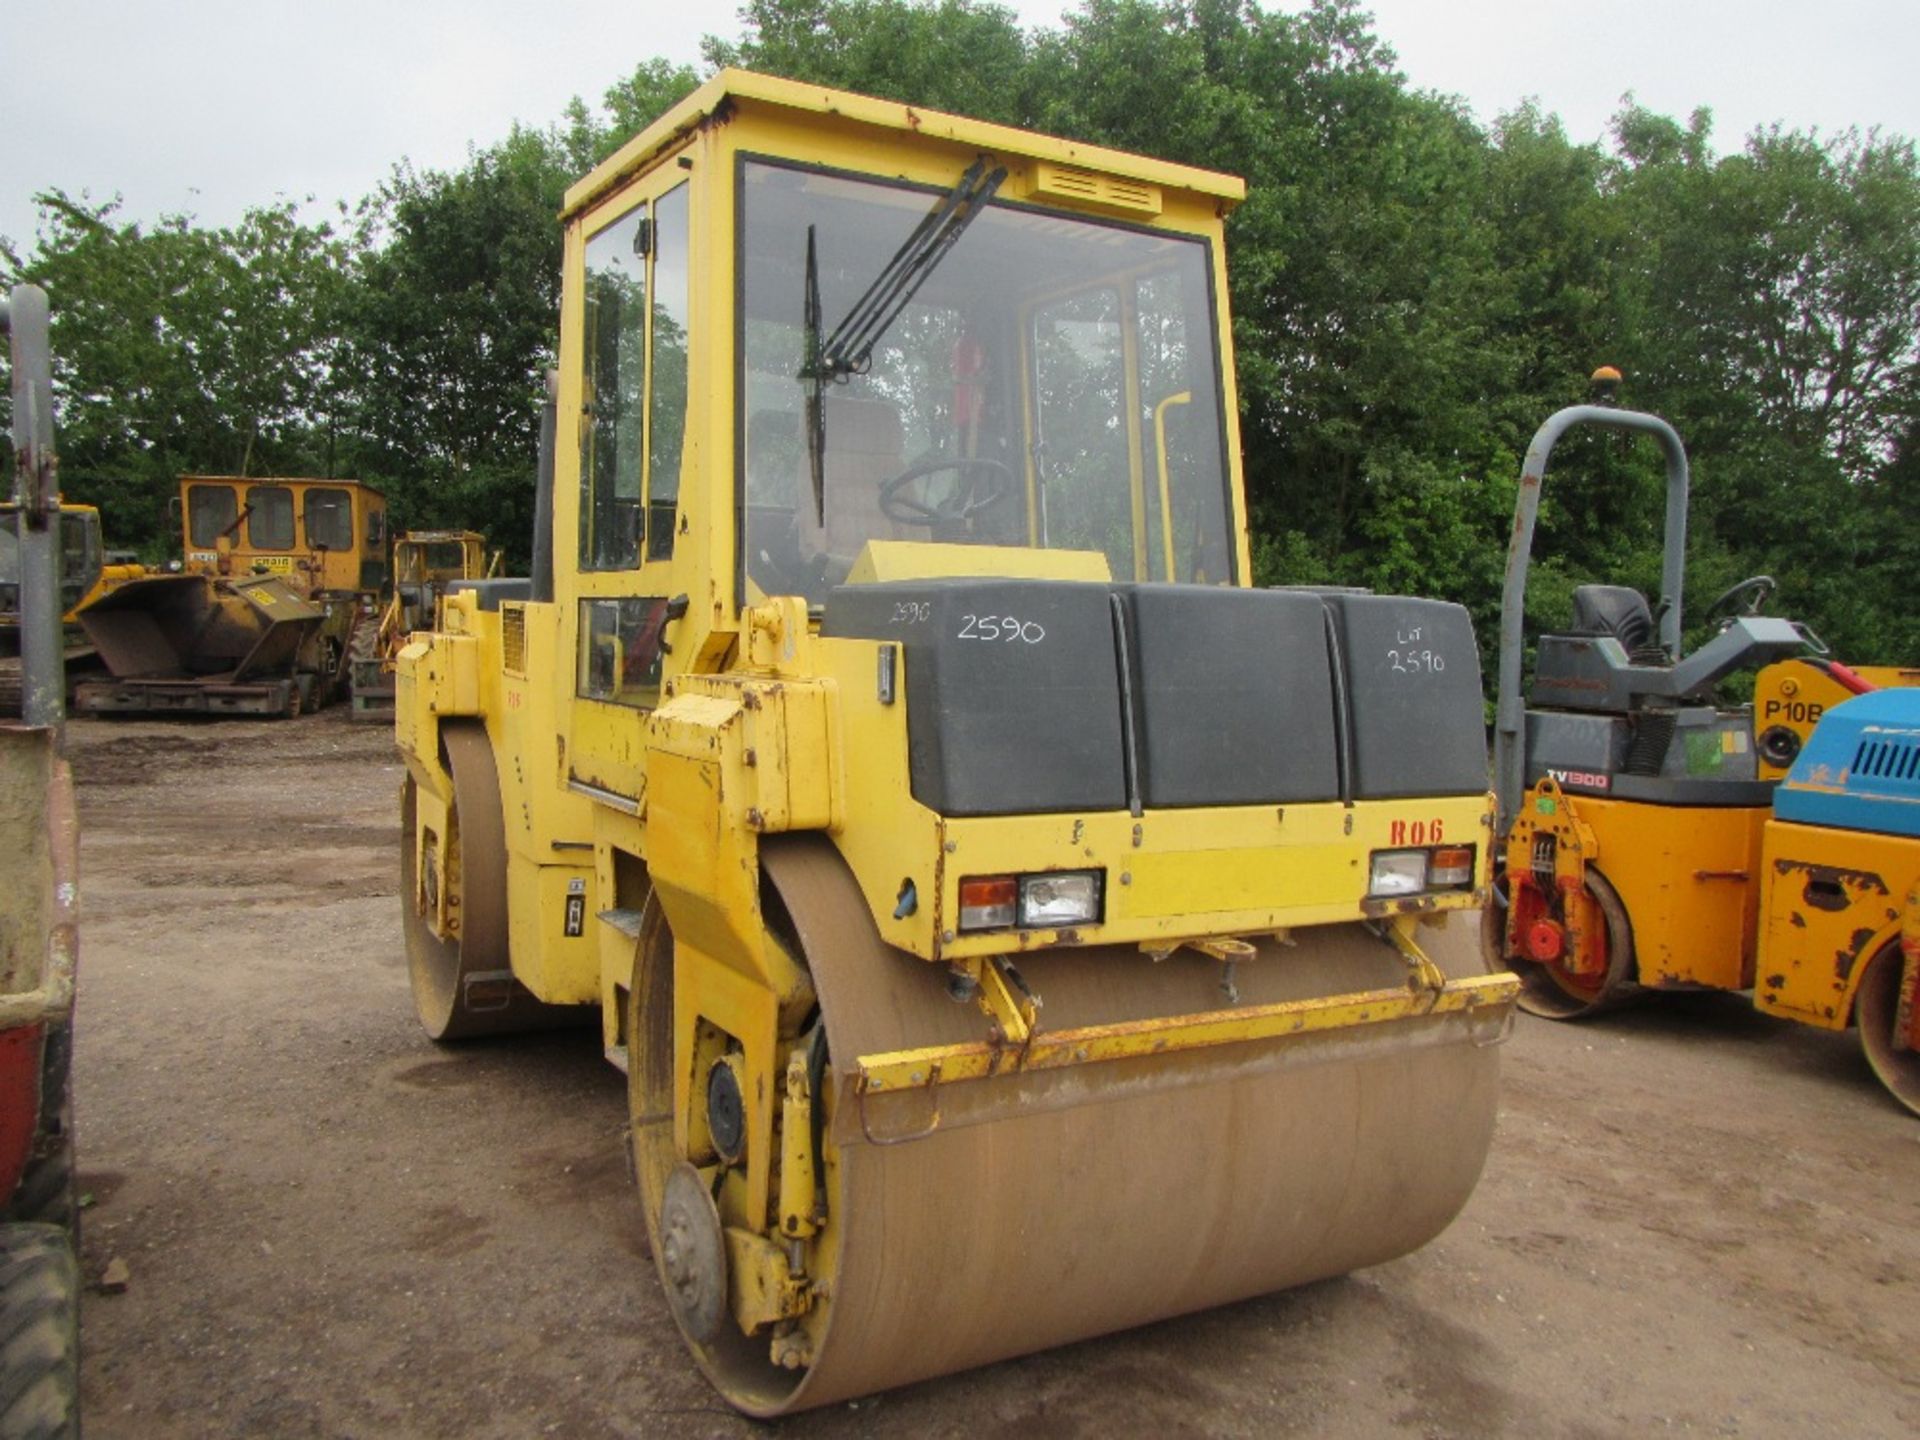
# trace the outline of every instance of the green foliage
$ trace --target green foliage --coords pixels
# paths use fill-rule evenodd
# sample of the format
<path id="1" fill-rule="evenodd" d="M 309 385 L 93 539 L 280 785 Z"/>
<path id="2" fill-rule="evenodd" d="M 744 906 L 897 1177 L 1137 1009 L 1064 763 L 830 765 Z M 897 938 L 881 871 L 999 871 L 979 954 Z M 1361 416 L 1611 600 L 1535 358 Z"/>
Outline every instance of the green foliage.
<path id="1" fill-rule="evenodd" d="M 697 87 L 701 77 L 692 69 L 657 58 L 641 62 L 628 76 L 612 85 L 603 95 L 604 119 L 597 115 L 577 96 L 566 109 L 563 142 L 568 178 L 579 178 Z"/>
<path id="2" fill-rule="evenodd" d="M 738 12 L 746 33 L 738 43 L 707 37 L 702 50 L 710 66 L 747 68 L 1011 124 L 1031 124 L 1027 107 L 1030 47 L 1010 8 L 961 0 L 749 0 Z"/>
<path id="3" fill-rule="evenodd" d="M 1781 580 L 1779 604 L 1860 661 L 1920 661 L 1920 622 L 1902 600 L 1920 553 L 1920 168 L 1908 139 L 1763 130 L 1719 156 L 1705 110 L 1676 121 L 1627 102 L 1608 146 L 1571 144 L 1557 119 L 1529 103 L 1481 128 L 1453 100 L 1413 90 L 1356 0 L 1316 0 L 1285 12 L 1248 0 L 1086 0 L 1055 29 L 1023 30 L 1010 8 L 971 0 L 746 0 L 737 39 L 707 39 L 705 67 L 744 66 L 1245 175 L 1251 191 L 1227 230 L 1243 444 L 1258 582 L 1355 584 L 1444 595 L 1469 605 L 1491 654 L 1519 456 L 1548 413 L 1585 398 L 1589 370 L 1609 362 L 1627 372 L 1626 403 L 1664 413 L 1689 441 L 1694 477 L 1688 612 L 1754 571 Z M 174 476 L 186 469 L 358 473 L 389 488 L 403 523 L 480 524 L 524 562 L 541 373 L 553 357 L 563 189 L 696 86 L 701 73 L 657 58 L 641 60 L 593 106 L 577 99 L 548 131 L 518 128 L 447 173 L 397 168 L 344 235 L 270 207 L 221 232 L 173 217 L 146 231 L 55 191 L 42 199 L 51 225 L 29 259 L 4 255 L 7 278 L 40 278 L 54 291 L 67 488 L 106 506 L 115 538 L 160 542 Z M 1649 442 L 1580 432 L 1561 444 L 1544 496 L 1528 612 L 1535 627 L 1564 621 L 1574 583 L 1598 579 L 1657 589 L 1665 480 Z"/>
<path id="4" fill-rule="evenodd" d="M 513 554 L 531 531 L 531 497 L 543 370 L 553 363 L 561 250 L 557 215 L 569 174 L 554 136 L 517 128 L 499 145 L 474 153 L 462 171 L 420 173 L 402 164 L 363 212 L 352 298 L 344 318 L 345 388 L 350 462 L 360 477 L 387 489 L 400 527 L 452 527 L 480 521 Z"/>
<path id="5" fill-rule="evenodd" d="M 1602 196 L 1625 217 L 1637 244 L 1615 266 L 1615 293 L 1625 324 L 1624 363 L 1690 442 L 1696 479 L 1690 584 L 1697 602 L 1747 573 L 1772 573 L 1782 584 L 1779 608 L 1811 621 L 1841 653 L 1876 662 L 1915 660 L 1901 571 L 1883 559 L 1913 521 L 1886 508 L 1887 479 L 1915 422 L 1915 353 L 1920 340 L 1920 174 L 1911 142 L 1849 132 L 1827 140 L 1774 129 L 1751 135 L 1741 151 L 1715 161 L 1707 148 L 1708 116 L 1696 112 L 1687 130 L 1630 106 L 1616 123 L 1619 152 L 1602 183 Z"/>
<path id="6" fill-rule="evenodd" d="M 327 227 L 302 224 L 291 203 L 251 210 L 231 229 L 203 230 L 184 217 L 166 217 L 150 229 L 116 220 L 114 204 L 92 205 L 54 190 L 37 196 L 47 228 L 30 259 L 0 253 L 4 284 L 34 282 L 46 288 L 53 303 L 52 343 L 58 399 L 62 486 L 70 498 L 102 506 L 110 542 L 161 553 L 168 528 L 166 505 L 181 472 L 299 473 L 326 469 L 334 360 L 347 292 L 347 246 Z"/>

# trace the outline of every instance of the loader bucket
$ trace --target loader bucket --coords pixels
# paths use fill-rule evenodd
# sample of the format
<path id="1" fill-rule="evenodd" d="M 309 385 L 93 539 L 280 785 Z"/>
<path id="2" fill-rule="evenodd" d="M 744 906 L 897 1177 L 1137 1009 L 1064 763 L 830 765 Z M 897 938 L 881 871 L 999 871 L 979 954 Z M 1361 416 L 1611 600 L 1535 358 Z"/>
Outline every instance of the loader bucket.
<path id="1" fill-rule="evenodd" d="M 81 612 L 80 622 L 115 679 L 218 677 L 235 682 L 288 673 L 303 642 L 324 622 L 325 611 L 300 597 L 285 581 L 271 575 L 224 581 L 198 575 L 168 575 L 129 582 Z"/>

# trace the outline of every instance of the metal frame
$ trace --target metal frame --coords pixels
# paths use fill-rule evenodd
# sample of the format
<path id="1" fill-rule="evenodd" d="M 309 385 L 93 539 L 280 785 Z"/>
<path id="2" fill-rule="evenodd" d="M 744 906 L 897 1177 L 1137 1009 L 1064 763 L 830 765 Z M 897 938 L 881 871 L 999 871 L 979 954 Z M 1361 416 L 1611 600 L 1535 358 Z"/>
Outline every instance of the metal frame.
<path id="1" fill-rule="evenodd" d="M 1502 598 L 1495 750 L 1496 835 L 1504 836 L 1513 821 L 1524 786 L 1524 698 L 1521 689 L 1525 595 L 1537 513 L 1549 459 L 1558 441 L 1575 426 L 1588 425 L 1652 435 L 1660 444 L 1667 460 L 1667 499 L 1659 621 L 1659 641 L 1675 659 L 1679 659 L 1689 487 L 1688 463 L 1682 441 L 1667 421 L 1650 414 L 1595 405 L 1579 405 L 1558 410 L 1536 432 L 1526 453 L 1520 482 Z"/>
<path id="2" fill-rule="evenodd" d="M 12 366 L 12 424 L 15 459 L 15 499 L 19 507 L 20 623 L 23 684 L 21 717 L 26 725 L 51 729 L 59 747 L 65 715 L 65 672 L 59 585 L 60 510 L 54 435 L 49 329 L 50 306 L 45 291 L 35 285 L 19 285 L 0 304 L 0 327 L 8 332 Z"/>

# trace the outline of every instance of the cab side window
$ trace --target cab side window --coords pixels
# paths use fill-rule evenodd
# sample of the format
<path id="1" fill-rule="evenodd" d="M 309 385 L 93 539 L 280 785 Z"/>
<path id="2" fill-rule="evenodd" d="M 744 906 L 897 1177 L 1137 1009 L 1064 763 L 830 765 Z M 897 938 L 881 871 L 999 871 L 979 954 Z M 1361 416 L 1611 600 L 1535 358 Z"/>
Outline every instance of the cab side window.
<path id="1" fill-rule="evenodd" d="M 647 556 L 653 560 L 672 555 L 686 419 L 690 293 L 690 223 L 687 186 L 681 185 L 661 198 L 655 205 L 655 247 L 650 427 Z"/>
<path id="2" fill-rule="evenodd" d="M 640 561 L 643 523 L 642 474 L 646 383 L 647 249 L 651 238 L 647 207 L 642 206 L 590 239 L 586 250 L 580 534 L 579 563 L 584 570 L 631 569 Z"/>
<path id="3" fill-rule="evenodd" d="M 672 556 L 688 396 L 690 215 L 685 184 L 650 203 L 642 204 L 591 237 L 586 245 L 583 327 L 583 412 L 580 432 L 581 454 L 580 565 L 587 570 L 627 569 Z"/>

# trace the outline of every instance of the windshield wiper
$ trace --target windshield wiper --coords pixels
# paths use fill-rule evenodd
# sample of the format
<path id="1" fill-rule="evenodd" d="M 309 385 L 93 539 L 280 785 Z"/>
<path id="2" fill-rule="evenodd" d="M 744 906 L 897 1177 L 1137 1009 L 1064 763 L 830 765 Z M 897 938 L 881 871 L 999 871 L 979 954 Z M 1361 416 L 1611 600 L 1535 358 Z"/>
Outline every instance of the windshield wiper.
<path id="1" fill-rule="evenodd" d="M 816 524 L 824 528 L 824 455 L 825 447 L 823 401 L 824 370 L 821 355 L 821 303 L 819 291 L 815 227 L 810 224 L 807 229 L 804 312 L 805 352 L 800 378 L 806 382 L 805 421 L 811 484 L 816 510 Z"/>
<path id="2" fill-rule="evenodd" d="M 824 384 L 867 372 L 874 348 L 1008 176 L 1004 167 L 988 168 L 988 158 L 983 155 L 966 171 L 953 189 L 926 215 L 823 343 L 820 337 L 822 323 L 814 226 L 808 226 L 805 286 L 805 358 L 799 378 L 807 382 L 806 419 L 809 460 L 818 524 L 824 525 Z"/>
<path id="3" fill-rule="evenodd" d="M 821 347 L 817 361 L 826 378 L 838 380 L 867 370 L 874 347 L 1004 181 L 1008 172 L 999 166 L 988 172 L 986 157 L 981 157 L 967 170 L 955 187 L 927 214 Z"/>

